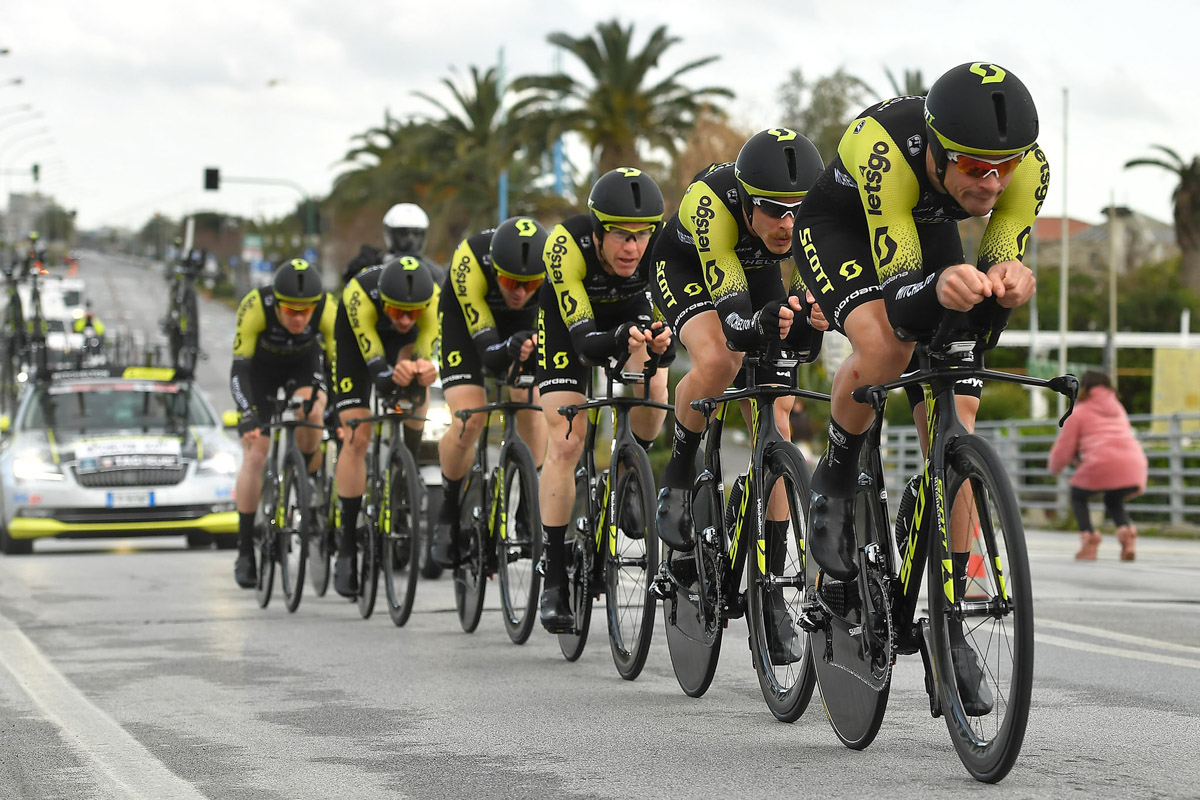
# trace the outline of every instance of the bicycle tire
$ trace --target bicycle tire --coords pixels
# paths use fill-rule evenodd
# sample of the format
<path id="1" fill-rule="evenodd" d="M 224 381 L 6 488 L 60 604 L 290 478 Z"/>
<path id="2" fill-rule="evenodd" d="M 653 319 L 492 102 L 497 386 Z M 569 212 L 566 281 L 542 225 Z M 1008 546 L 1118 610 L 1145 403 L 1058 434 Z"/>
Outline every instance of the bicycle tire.
<path id="1" fill-rule="evenodd" d="M 335 443 L 330 441 L 323 444 L 324 462 L 318 476 L 318 482 L 321 501 L 313 511 L 314 528 L 309 537 L 309 578 L 315 596 L 322 597 L 327 593 L 331 576 L 330 563 L 334 548 L 336 490 L 333 478 L 336 463 L 331 453 Z"/>
<path id="2" fill-rule="evenodd" d="M 272 469 L 265 472 L 253 536 L 253 544 L 258 564 L 255 592 L 259 608 L 266 608 L 269 604 L 274 581 L 277 552 L 273 528 L 274 512 L 279 490 L 278 477 Z"/>
<path id="3" fill-rule="evenodd" d="M 424 522 L 421 532 L 421 544 L 419 552 L 421 577 L 430 580 L 440 578 L 443 572 L 443 568 L 434 562 L 431 551 L 434 537 L 436 522 L 440 513 L 442 498 L 442 490 L 440 486 L 431 486 L 425 485 L 423 493 L 424 498 L 421 517 Z"/>
<path id="4" fill-rule="evenodd" d="M 989 605 L 1001 611 L 970 611 L 963 621 L 965 638 L 978 655 L 994 703 L 990 713 L 971 717 L 963 707 L 950 650 L 950 625 L 958 623 L 944 591 L 942 570 L 943 542 L 932 543 L 939 557 L 929 559 L 931 657 L 943 715 L 956 750 L 965 768 L 979 782 L 996 783 L 1007 775 L 1019 755 L 1028 721 L 1034 669 L 1034 618 L 1028 557 L 1019 506 L 1003 465 L 991 444 L 977 435 L 965 435 L 955 440 L 947 449 L 947 520 L 952 519 L 955 503 L 967 501 L 959 496 L 959 488 L 970 482 L 972 506 L 980 525 L 972 534 L 965 599 L 976 610 Z"/>
<path id="5" fill-rule="evenodd" d="M 646 451 L 635 443 L 622 449 L 615 461 L 623 465 L 617 478 L 614 509 L 609 509 L 614 520 L 601 540 L 608 544 L 604 557 L 606 588 L 606 606 L 610 648 L 617 671 L 624 680 L 635 680 L 644 668 L 653 635 L 657 598 L 649 589 L 658 572 L 659 546 L 655 517 L 657 502 L 654 478 Z"/>
<path id="6" fill-rule="evenodd" d="M 663 612 L 667 645 L 674 673 L 682 690 L 690 697 L 701 697 L 706 693 L 714 677 L 720 656 L 724 627 L 721 615 L 721 582 L 726 561 L 721 544 L 714 545 L 701 535 L 707 527 L 721 525 L 723 505 L 718 484 L 714 481 L 697 482 L 693 493 L 692 512 L 698 539 L 696 546 L 690 553 L 668 550 L 667 565 L 678 578 L 686 578 L 670 598 L 665 599 Z"/>
<path id="7" fill-rule="evenodd" d="M 380 487 L 376 469 L 368 461 L 367 478 L 367 489 L 370 497 L 364 497 L 364 511 L 360 511 L 360 519 L 365 524 L 357 525 L 355 533 L 358 538 L 357 557 L 357 566 L 359 574 L 359 592 L 356 598 L 357 607 L 362 618 L 367 620 L 372 615 L 377 597 L 380 566 L 380 536 L 377 516 L 379 512 L 380 496 Z M 366 512 L 365 508 L 370 508 L 370 513 Z"/>
<path id="8" fill-rule="evenodd" d="M 302 598 L 308 549 L 307 536 L 309 510 L 311 504 L 306 465 L 302 456 L 294 444 L 288 446 L 281 475 L 279 504 L 276 519 L 276 533 L 279 562 L 280 587 L 283 593 L 287 610 L 292 614 L 299 606 Z"/>
<path id="9" fill-rule="evenodd" d="M 190 286 L 186 286 L 183 291 L 179 306 L 178 329 L 178 347 L 173 356 L 175 367 L 181 371 L 194 372 L 199 353 L 199 319 L 197 298 L 194 289 Z"/>
<path id="10" fill-rule="evenodd" d="M 487 581 L 486 506 L 490 499 L 485 496 L 483 474 L 472 467 L 463 495 L 460 511 L 459 538 L 459 562 L 454 571 L 456 609 L 463 632 L 472 633 L 477 627 L 481 617 Z"/>
<path id="11" fill-rule="evenodd" d="M 15 415 L 18 396 L 18 384 L 17 375 L 19 371 L 16 342 L 12 340 L 6 340 L 3 344 L 3 355 L 0 359 L 0 413 L 11 416 Z"/>
<path id="12" fill-rule="evenodd" d="M 502 616 L 506 631 L 511 641 L 519 645 L 527 641 L 537 620 L 541 580 L 536 568 L 541 555 L 540 518 L 537 471 L 529 447 L 517 439 L 510 443 L 505 450 L 504 483 L 499 497 L 501 505 L 498 515 L 500 533 L 496 538 L 496 559 Z"/>
<path id="13" fill-rule="evenodd" d="M 395 626 L 400 627 L 407 622 L 412 612 L 420 566 L 414 550 L 420 545 L 420 528 L 419 503 L 423 489 L 415 460 L 407 447 L 400 444 L 392 448 L 388 501 L 380 526 L 382 532 L 381 551 L 385 591 L 390 618 Z"/>
<path id="14" fill-rule="evenodd" d="M 807 635 L 796 633 L 796 624 L 804 597 L 805 573 L 804 569 L 806 506 L 811 492 L 809 470 L 800 452 L 790 443 L 781 442 L 767 448 L 764 459 L 763 484 L 769 490 L 779 481 L 788 505 L 788 524 L 791 534 L 787 543 L 775 543 L 773 528 L 767 527 L 753 553 L 756 557 L 748 573 L 747 616 L 751 652 L 764 700 L 774 716 L 782 722 L 792 723 L 803 714 L 811 698 L 816 682 Z M 783 608 L 791 619 L 789 626 L 793 636 L 790 641 L 777 643 L 793 653 L 797 645 L 804 651 L 798 661 L 791 662 L 772 657 L 767 615 L 773 604 Z M 767 554 L 774 552 L 776 547 L 783 547 L 787 552 L 781 574 L 773 575 Z M 753 527 L 758 531 L 762 520 L 758 520 Z M 753 506 L 766 509 L 767 503 Z"/>
<path id="15" fill-rule="evenodd" d="M 580 658 L 586 646 L 592 613 L 593 597 L 591 585 L 594 556 L 596 548 L 594 535 L 588 526 L 596 524 L 590 517 L 590 484 L 584 473 L 576 476 L 576 489 L 575 500 L 563 547 L 568 593 L 568 601 L 573 617 L 572 631 L 556 634 L 560 650 L 567 661 L 574 662 Z"/>
<path id="16" fill-rule="evenodd" d="M 890 697 L 891 675 L 891 656 L 878 654 L 865 658 L 858 628 L 870 622 L 863 613 L 857 582 L 840 583 L 821 573 L 815 559 L 805 559 L 806 593 L 819 592 L 829 607 L 842 610 L 842 616 L 827 618 L 826 628 L 809 633 L 809 649 L 825 714 L 839 740 L 850 749 L 863 750 L 873 742 L 882 724 Z M 886 520 L 876 520 L 871 508 L 871 487 L 859 486 L 855 506 L 855 523 L 860 545 L 865 541 L 875 541 L 879 535 L 890 536 Z M 879 573 L 872 571 L 867 578 L 876 606 L 884 610 L 885 627 L 891 629 L 890 600 Z M 882 529 L 873 533 L 871 525 L 881 525 Z"/>

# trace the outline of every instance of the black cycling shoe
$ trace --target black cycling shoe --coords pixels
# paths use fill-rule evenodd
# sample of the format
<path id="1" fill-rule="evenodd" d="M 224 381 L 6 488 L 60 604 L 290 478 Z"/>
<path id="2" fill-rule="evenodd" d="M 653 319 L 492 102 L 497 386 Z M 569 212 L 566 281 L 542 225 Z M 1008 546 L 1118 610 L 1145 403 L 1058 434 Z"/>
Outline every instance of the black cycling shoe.
<path id="1" fill-rule="evenodd" d="M 986 681 L 986 676 L 979 662 L 978 656 L 974 649 L 964 641 L 960 644 L 951 643 L 951 652 L 957 686 L 964 711 L 970 716 L 975 717 L 987 715 L 992 711 L 994 703 L 993 697 Z"/>
<path id="2" fill-rule="evenodd" d="M 239 587 L 245 589 L 254 589 L 257 585 L 257 575 L 254 552 L 238 554 L 235 564 L 235 579 Z"/>
<path id="3" fill-rule="evenodd" d="M 539 606 L 539 615 L 542 626 L 550 633 L 567 633 L 572 630 L 574 622 L 573 614 L 570 607 L 565 586 L 554 587 L 546 586 L 541 594 Z"/>
<path id="4" fill-rule="evenodd" d="M 340 596 L 352 599 L 356 598 L 359 593 L 357 565 L 354 554 L 339 552 L 334 565 L 334 589 Z"/>
<path id="5" fill-rule="evenodd" d="M 811 498 L 810 511 L 810 553 L 828 576 L 840 581 L 851 581 L 857 577 L 858 567 L 856 556 L 856 538 L 853 525 L 854 519 L 854 498 L 832 498 L 814 491 Z"/>
<path id="6" fill-rule="evenodd" d="M 625 494 L 622 505 L 622 511 L 620 517 L 620 529 L 628 539 L 639 540 L 644 538 L 646 525 L 639 495 L 630 492 Z"/>
<path id="7" fill-rule="evenodd" d="M 803 633 L 797 630 L 792 617 L 782 597 L 778 592 L 773 592 L 766 608 L 766 633 L 770 660 L 773 665 L 780 666 L 798 662 L 804 657 L 804 646 Z"/>
<path id="8" fill-rule="evenodd" d="M 656 518 L 659 539 L 673 549 L 680 551 L 690 551 L 695 547 L 690 509 L 691 503 L 691 491 L 687 489 L 674 489 L 666 486 L 659 491 Z"/>
<path id="9" fill-rule="evenodd" d="M 434 563 L 444 569 L 455 569 L 459 564 L 458 540 L 458 525 L 440 519 L 436 522 L 433 542 L 430 551 L 430 555 Z"/>

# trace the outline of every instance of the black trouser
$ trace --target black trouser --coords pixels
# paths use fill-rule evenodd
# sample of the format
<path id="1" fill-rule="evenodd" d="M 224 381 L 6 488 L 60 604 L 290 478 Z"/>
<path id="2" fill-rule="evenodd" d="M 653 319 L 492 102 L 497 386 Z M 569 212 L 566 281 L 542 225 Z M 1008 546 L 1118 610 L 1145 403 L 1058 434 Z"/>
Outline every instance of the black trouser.
<path id="1" fill-rule="evenodd" d="M 1107 516 L 1119 527 L 1132 525 L 1125 505 L 1125 499 L 1136 495 L 1138 491 L 1137 487 L 1129 487 L 1107 490 L 1089 490 L 1071 486 L 1071 503 L 1080 531 L 1093 531 L 1088 506 L 1089 498 L 1100 491 L 1103 491 L 1103 499 Z"/>

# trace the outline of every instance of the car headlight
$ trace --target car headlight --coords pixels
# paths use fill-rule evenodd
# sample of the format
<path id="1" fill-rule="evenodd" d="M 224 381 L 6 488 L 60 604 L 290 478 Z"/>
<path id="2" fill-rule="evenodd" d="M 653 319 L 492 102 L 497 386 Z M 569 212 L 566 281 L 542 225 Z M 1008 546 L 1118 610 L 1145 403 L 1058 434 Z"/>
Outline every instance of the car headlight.
<path id="1" fill-rule="evenodd" d="M 199 465 L 199 472 L 203 473 L 223 475 L 233 475 L 237 473 L 240 467 L 240 461 L 233 452 L 226 450 L 219 450 L 209 458 L 203 460 Z"/>
<path id="2" fill-rule="evenodd" d="M 13 474 L 16 479 L 30 481 L 64 481 L 64 476 L 59 466 L 50 459 L 48 454 L 40 451 L 26 451 L 15 456 L 13 460 Z"/>
<path id="3" fill-rule="evenodd" d="M 453 421 L 453 417 L 448 406 L 443 404 L 435 407 L 431 405 L 427 410 L 425 423 L 422 436 L 423 441 L 438 441 L 449 428 Z"/>

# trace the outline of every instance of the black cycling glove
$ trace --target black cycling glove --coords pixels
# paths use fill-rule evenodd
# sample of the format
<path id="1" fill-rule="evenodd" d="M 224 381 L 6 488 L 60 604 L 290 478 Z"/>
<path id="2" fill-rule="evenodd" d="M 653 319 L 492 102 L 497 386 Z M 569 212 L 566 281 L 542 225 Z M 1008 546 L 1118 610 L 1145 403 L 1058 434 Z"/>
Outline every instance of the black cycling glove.
<path id="1" fill-rule="evenodd" d="M 261 424 L 256 414 L 252 411 L 243 413 L 239 420 L 237 428 L 239 436 L 243 436 L 252 431 L 261 428 Z"/>
<path id="2" fill-rule="evenodd" d="M 524 331 L 519 331 L 511 335 L 507 341 L 507 352 L 512 362 L 516 362 L 520 360 L 520 356 L 521 348 L 527 340 L 531 339 L 534 333 L 531 329 Z"/>
<path id="3" fill-rule="evenodd" d="M 760 338 L 761 342 L 768 343 L 779 339 L 780 323 L 780 312 L 786 302 L 785 300 L 774 300 L 769 302 L 761 309 L 755 313 L 752 319 L 753 328 Z"/>
<path id="4" fill-rule="evenodd" d="M 367 363 L 367 369 L 377 393 L 383 396 L 391 394 L 397 386 L 392 379 L 393 368 L 383 356 L 376 356 Z"/>

